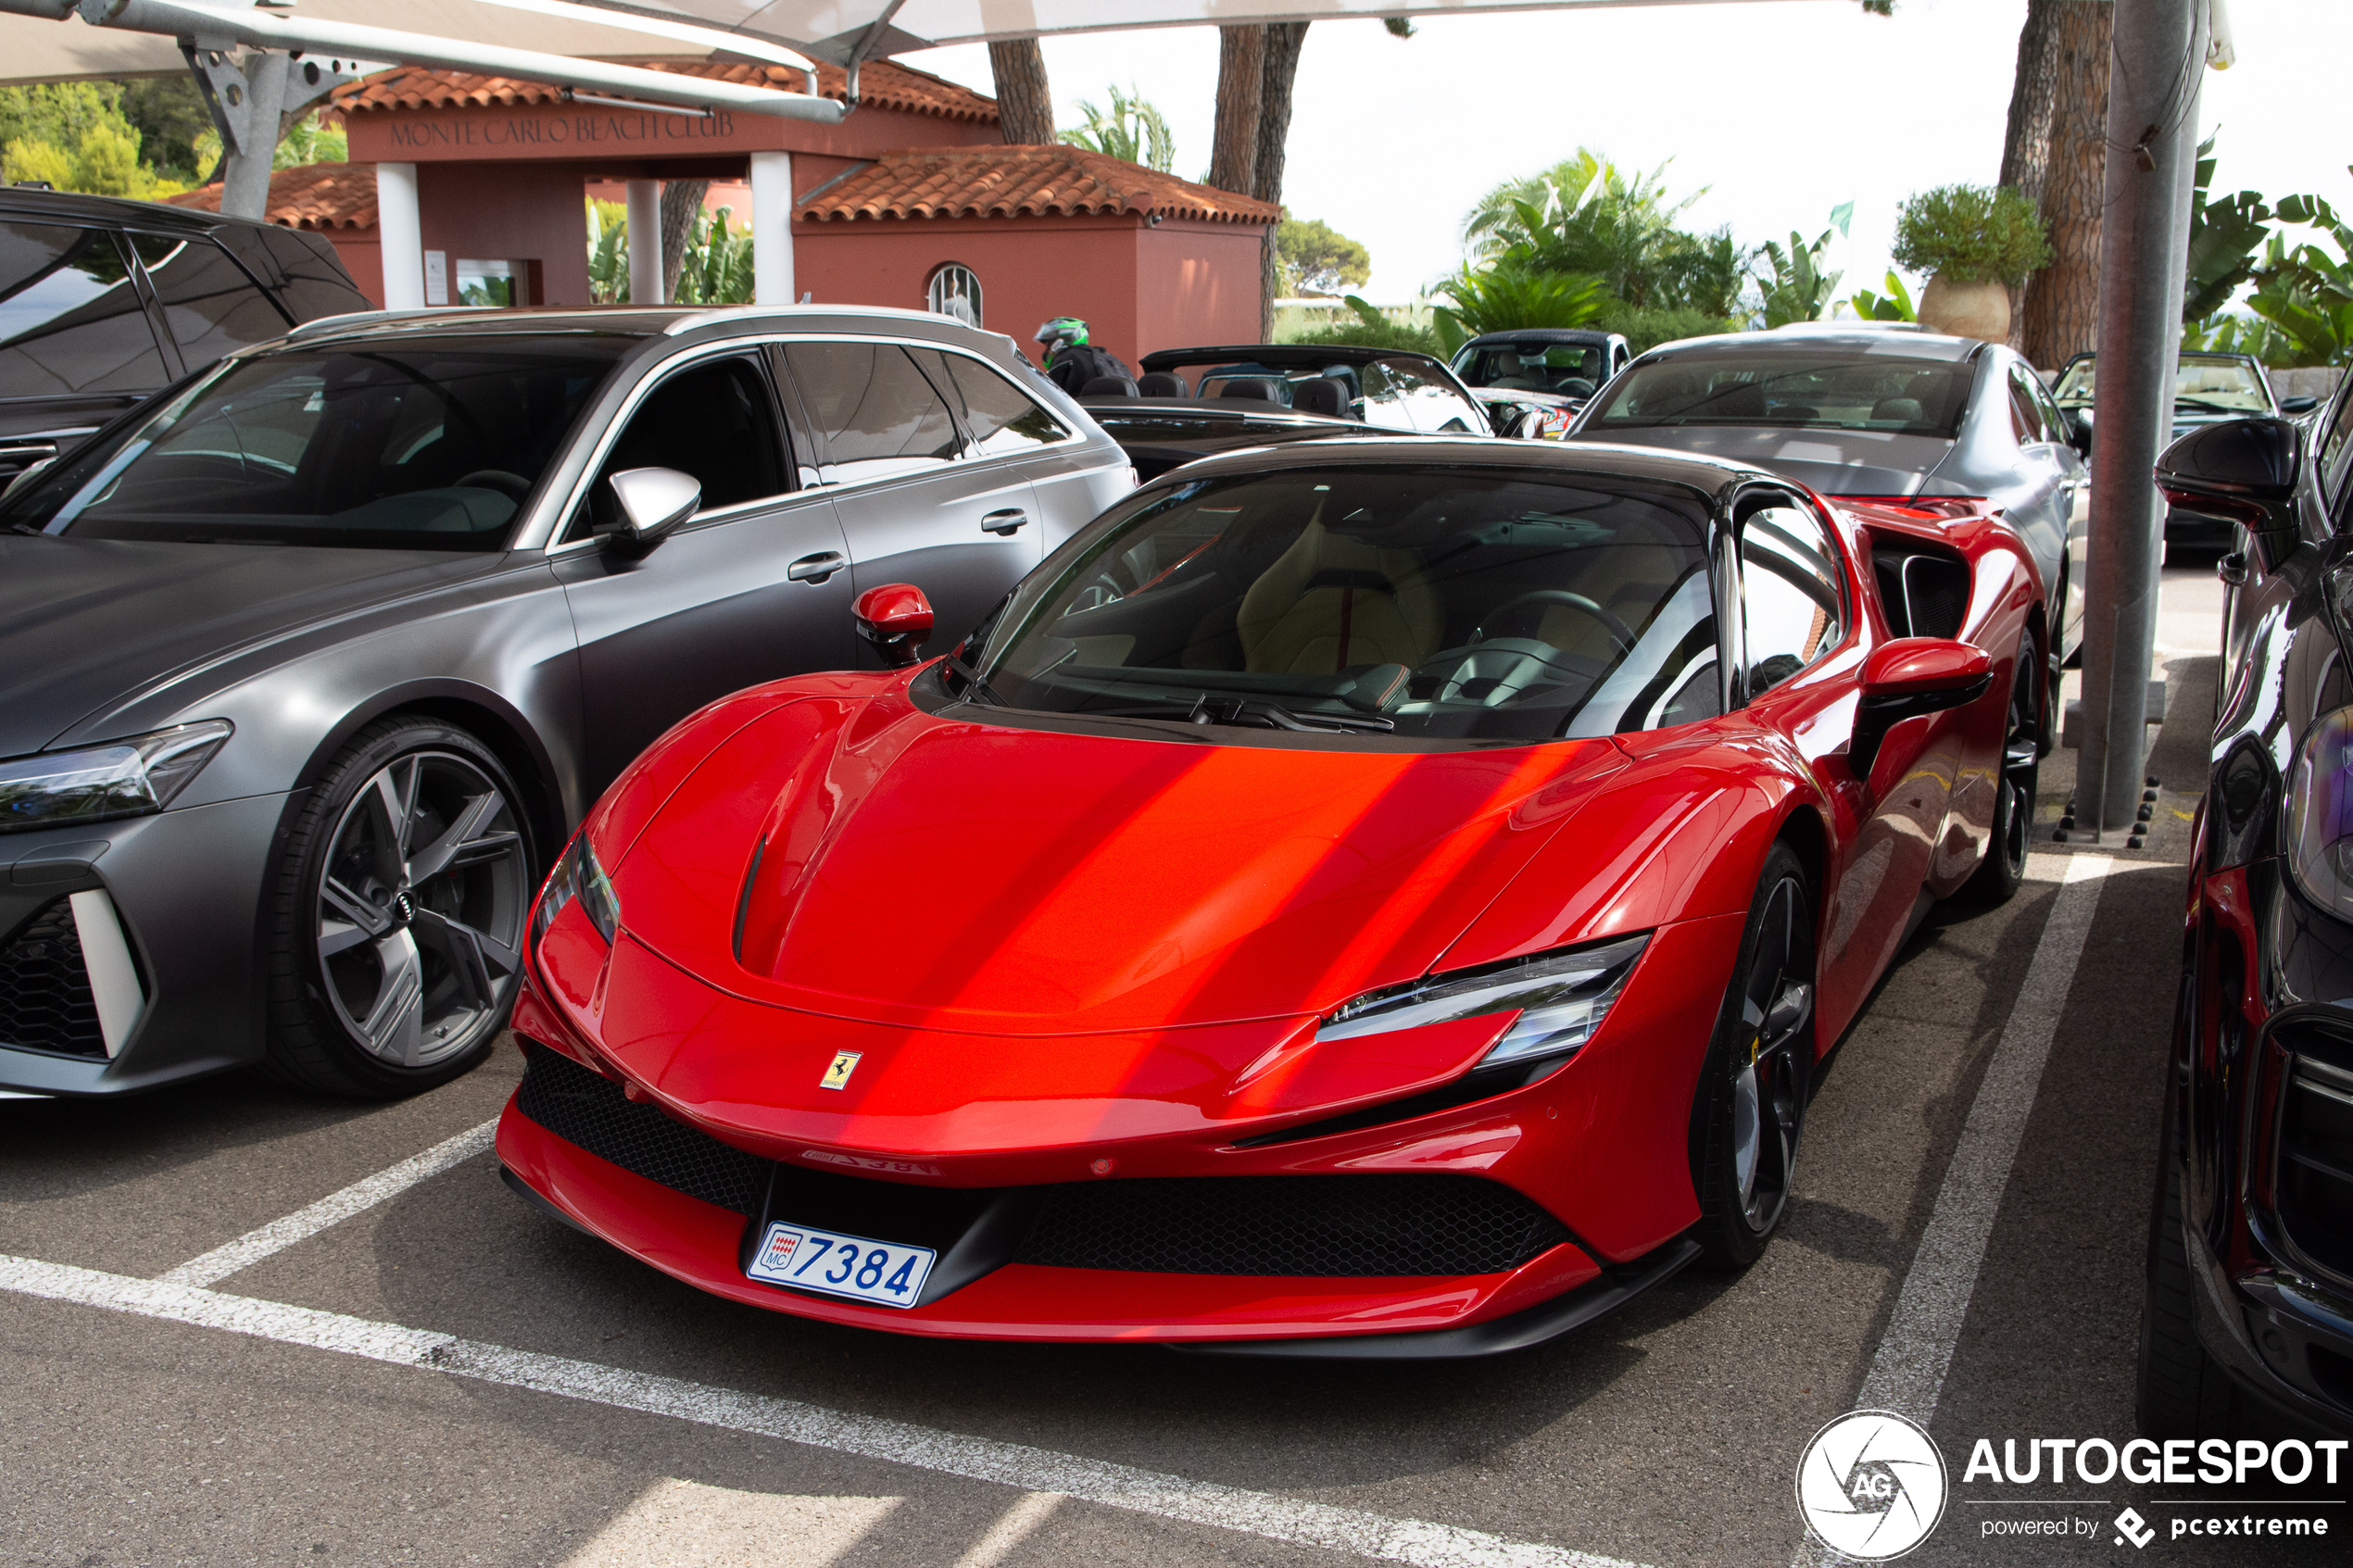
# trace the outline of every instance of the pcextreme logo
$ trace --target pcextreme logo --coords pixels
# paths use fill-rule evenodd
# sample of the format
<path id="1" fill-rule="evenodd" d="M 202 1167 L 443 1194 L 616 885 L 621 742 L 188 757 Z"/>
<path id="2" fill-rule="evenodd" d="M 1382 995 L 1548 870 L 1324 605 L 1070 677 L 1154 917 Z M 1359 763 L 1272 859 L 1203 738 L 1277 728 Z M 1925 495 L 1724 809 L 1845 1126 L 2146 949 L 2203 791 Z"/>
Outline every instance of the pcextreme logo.
<path id="1" fill-rule="evenodd" d="M 1902 1415 L 1881 1411 L 1858 1411 L 1831 1421 L 1815 1435 L 1801 1458 L 1796 1479 L 1797 1504 L 1811 1534 L 1825 1546 L 1849 1558 L 1875 1562 L 1902 1556 L 1928 1537 L 1942 1517 L 1949 1492 L 1944 1458 L 1925 1429 Z"/>

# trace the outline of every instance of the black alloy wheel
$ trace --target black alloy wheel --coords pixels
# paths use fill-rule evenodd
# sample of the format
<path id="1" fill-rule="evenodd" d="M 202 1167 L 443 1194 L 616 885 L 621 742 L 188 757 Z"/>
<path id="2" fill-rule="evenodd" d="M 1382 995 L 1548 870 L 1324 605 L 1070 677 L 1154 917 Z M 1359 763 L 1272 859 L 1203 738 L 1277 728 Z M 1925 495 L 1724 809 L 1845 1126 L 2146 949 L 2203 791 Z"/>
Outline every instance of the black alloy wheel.
<path id="1" fill-rule="evenodd" d="M 2014 896 L 2024 881 L 2028 847 L 2037 804 L 2045 684 L 2039 677 L 2041 665 L 2034 638 L 2030 632 L 2021 641 L 2012 672 L 1994 811 L 1984 859 L 1968 886 L 1969 894 L 1989 906 L 2005 902 Z"/>
<path id="2" fill-rule="evenodd" d="M 278 868 L 271 947 L 271 1069 L 306 1087 L 370 1098 L 390 1098 L 436 1086 L 477 1064 L 506 1021 L 520 976 L 535 859 L 515 786 L 496 757 L 466 733 L 434 721 L 408 718 L 371 726 L 341 754 L 311 793 Z"/>
<path id="3" fill-rule="evenodd" d="M 1767 858 L 1735 961 L 1734 974 L 1703 1070 L 1693 1118 L 1693 1171 L 1703 1217 L 1694 1234 L 1710 1263 L 1720 1268 L 1742 1269 L 1755 1261 L 1786 1214 L 1814 1062 L 1815 926 L 1812 902 L 1803 868 L 1787 846 L 1777 844 Z"/>

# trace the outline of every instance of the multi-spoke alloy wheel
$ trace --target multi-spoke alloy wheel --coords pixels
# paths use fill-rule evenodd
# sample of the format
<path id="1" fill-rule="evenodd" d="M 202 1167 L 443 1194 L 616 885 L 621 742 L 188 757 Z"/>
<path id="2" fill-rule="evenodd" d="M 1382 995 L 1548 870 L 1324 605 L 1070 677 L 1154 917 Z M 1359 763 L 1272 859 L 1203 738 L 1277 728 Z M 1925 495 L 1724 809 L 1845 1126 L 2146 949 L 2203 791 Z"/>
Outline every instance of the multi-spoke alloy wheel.
<path id="1" fill-rule="evenodd" d="M 1732 982 L 1703 1074 L 1694 1121 L 1694 1173 L 1704 1213 L 1697 1235 L 1714 1262 L 1736 1268 L 1755 1261 L 1782 1219 L 1789 1199 L 1813 1068 L 1814 933 L 1812 906 L 1803 869 L 1786 847 L 1777 846 L 1768 859 L 1741 945 Z"/>
<path id="2" fill-rule="evenodd" d="M 1997 903 L 2011 897 L 2022 883 L 2037 800 L 2044 683 L 2037 677 L 2043 663 L 2031 633 L 2021 640 L 2012 675 L 1992 834 L 1983 860 L 1969 890 L 1984 901 Z"/>
<path id="3" fill-rule="evenodd" d="M 431 721 L 406 721 L 366 731 L 331 768 L 301 819 L 280 879 L 282 924 L 272 979 L 283 978 L 273 997 L 272 1060 L 283 1072 L 316 1086 L 369 1094 L 396 1094 L 432 1085 L 473 1064 L 505 1020 L 518 977 L 534 869 L 531 848 L 511 783 L 495 758 L 468 734 Z"/>

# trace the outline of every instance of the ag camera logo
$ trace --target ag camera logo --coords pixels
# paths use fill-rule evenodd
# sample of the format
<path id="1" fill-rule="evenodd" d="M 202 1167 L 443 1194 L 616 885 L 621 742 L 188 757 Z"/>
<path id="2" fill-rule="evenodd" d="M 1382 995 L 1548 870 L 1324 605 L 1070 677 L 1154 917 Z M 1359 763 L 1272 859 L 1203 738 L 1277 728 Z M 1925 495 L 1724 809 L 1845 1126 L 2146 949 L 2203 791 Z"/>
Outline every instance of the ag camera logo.
<path id="1" fill-rule="evenodd" d="M 1812 1535 L 1825 1546 L 1847 1557 L 1871 1562 L 1903 1556 L 1924 1540 L 1939 1524 L 1948 1498 L 1948 1479 L 1942 1455 L 1925 1430 L 1902 1415 L 1881 1411 L 1860 1411 L 1834 1419 L 1817 1433 L 1802 1455 L 1796 1477 L 1796 1501 Z"/>

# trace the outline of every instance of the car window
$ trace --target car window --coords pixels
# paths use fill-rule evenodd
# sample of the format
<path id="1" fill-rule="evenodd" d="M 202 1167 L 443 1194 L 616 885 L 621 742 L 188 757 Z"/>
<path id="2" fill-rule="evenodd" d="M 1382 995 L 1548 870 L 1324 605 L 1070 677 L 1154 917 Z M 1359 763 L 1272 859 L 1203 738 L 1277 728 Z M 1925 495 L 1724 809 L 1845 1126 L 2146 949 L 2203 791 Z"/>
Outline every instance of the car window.
<path id="1" fill-rule="evenodd" d="M 698 511 L 707 512 L 772 497 L 791 488 L 767 380 L 755 358 L 745 356 L 703 361 L 666 375 L 637 406 L 601 464 L 582 512 L 573 519 L 566 539 L 608 533 L 623 525 L 610 476 L 635 468 L 665 467 L 691 474 L 703 487 Z"/>
<path id="2" fill-rule="evenodd" d="M 1014 455 L 1068 438 L 1071 431 L 1008 380 L 963 355 L 924 349 L 918 352 L 927 370 L 939 370 L 939 383 L 947 393 L 980 454 L 987 456 Z"/>
<path id="3" fill-rule="evenodd" d="M 2069 443 L 2071 433 L 2071 425 L 2069 418 L 2060 408 L 2048 387 L 2044 383 L 2040 376 L 2028 371 L 2027 380 L 2037 408 L 2054 442 Z"/>
<path id="4" fill-rule="evenodd" d="M 82 536 L 195 542 L 240 541 L 437 550 L 500 548 L 513 521 L 629 339 L 615 336 L 534 345 L 463 338 L 385 347 L 282 350 L 230 362 L 108 436 L 83 446 L 7 497 L 0 523 Z"/>
<path id="5" fill-rule="evenodd" d="M 1821 524 L 1811 512 L 1794 505 L 1763 508 L 1746 521 L 1741 541 L 1742 585 L 1749 674 L 1746 691 L 1753 697 L 1800 672 L 1840 639 L 1843 630 L 1840 558 Z"/>
<path id="6" fill-rule="evenodd" d="M 2321 470 L 2329 493 L 2341 508 L 2345 497 L 2345 482 L 2348 457 L 2353 457 L 2353 378 L 2348 378 L 2339 390 L 2337 401 L 2322 445 L 2320 458 Z"/>
<path id="7" fill-rule="evenodd" d="M 2016 438 L 2021 445 L 2042 445 L 2057 439 L 2056 433 L 2045 426 L 2040 405 L 2029 384 L 2026 373 L 2020 367 L 2011 366 L 2007 382 L 2011 421 Z"/>
<path id="8" fill-rule="evenodd" d="M 1428 432 L 1484 432 L 1489 428 L 1485 417 L 1429 365 L 1403 358 L 1383 358 L 1375 364 L 1388 377 L 1390 406 L 1403 412 L 1405 428 Z"/>
<path id="9" fill-rule="evenodd" d="M 961 447 L 954 421 L 943 397 L 902 347 L 888 343 L 794 342 L 786 345 L 786 356 L 803 404 L 825 448 L 824 456 L 832 483 L 850 483 L 935 469 L 957 458 Z"/>
<path id="10" fill-rule="evenodd" d="M 981 671 L 1012 706 L 1053 712 L 1113 712 L 1179 720 L 1198 711 L 1280 727 L 1283 713 L 1380 721 L 1363 733 L 1403 741 L 1515 743 L 1662 727 L 1718 712 L 1716 616 L 1707 562 L 1705 506 L 1690 492 L 1634 479 L 1552 476 L 1530 470 L 1341 463 L 1218 477 L 1142 493 L 1084 529 L 1025 580 L 988 636 Z"/>
<path id="11" fill-rule="evenodd" d="M 1953 438 L 1968 408 L 1975 368 L 1967 362 L 1911 358 L 1877 348 L 1794 352 L 1789 347 L 1755 348 L 1730 346 L 1681 352 L 1630 368 L 1617 382 L 1584 432 L 1677 426 L 1748 426 L 1860 430 Z"/>
<path id="12" fill-rule="evenodd" d="M 372 306 L 356 288 L 324 238 L 271 225 L 258 232 L 281 273 L 280 295 L 287 309 L 297 321 L 310 321 L 331 315 L 371 309 Z"/>
<path id="13" fill-rule="evenodd" d="M 290 323 L 239 264 L 211 241 L 135 233 L 129 236 L 164 307 L 165 316 L 189 370 L 201 369 L 237 349 L 283 335 Z"/>
<path id="14" fill-rule="evenodd" d="M 130 282 L 126 262 L 109 232 L 71 226 L 0 220 L 0 398 L 154 390 L 171 380 L 146 313 Z"/>
<path id="15" fill-rule="evenodd" d="M 1467 348 L 1455 366 L 1457 373 L 1468 385 L 1548 392 L 1568 396 L 1590 397 L 1609 374 L 1600 347 L 1564 344 L 1525 344 Z"/>

